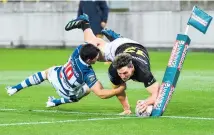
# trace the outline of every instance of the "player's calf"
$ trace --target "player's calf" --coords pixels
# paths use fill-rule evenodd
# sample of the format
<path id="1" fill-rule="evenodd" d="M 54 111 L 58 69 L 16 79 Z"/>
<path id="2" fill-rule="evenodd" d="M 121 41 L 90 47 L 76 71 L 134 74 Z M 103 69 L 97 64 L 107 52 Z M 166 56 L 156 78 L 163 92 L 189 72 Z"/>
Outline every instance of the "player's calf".
<path id="1" fill-rule="evenodd" d="M 38 72 L 30 76 L 23 81 L 18 84 L 14 86 L 10 86 L 6 87 L 7 92 L 9 95 L 10 96 L 11 96 L 24 88 L 29 87 L 33 85 L 37 85 L 41 83 L 42 82 L 47 79 L 47 77 L 45 71 L 41 71 L 43 72 Z"/>
<path id="2" fill-rule="evenodd" d="M 73 102 L 71 100 L 64 98 L 57 99 L 52 96 L 50 96 L 49 95 L 48 100 L 46 103 L 46 107 L 53 107 L 61 105 L 62 104 L 69 103 Z"/>

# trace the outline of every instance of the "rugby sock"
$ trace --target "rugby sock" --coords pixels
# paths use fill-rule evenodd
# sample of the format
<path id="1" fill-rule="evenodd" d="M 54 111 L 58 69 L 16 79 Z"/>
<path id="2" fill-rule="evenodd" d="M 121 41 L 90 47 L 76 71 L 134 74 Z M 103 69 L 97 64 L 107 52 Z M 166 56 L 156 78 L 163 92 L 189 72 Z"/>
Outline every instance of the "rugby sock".
<path id="1" fill-rule="evenodd" d="M 52 100 L 53 104 L 54 102 L 56 106 L 67 103 L 71 103 L 72 101 L 68 99 L 64 98 L 59 98 L 61 99 L 56 99 Z"/>
<path id="2" fill-rule="evenodd" d="M 89 23 L 83 23 L 82 25 L 82 29 L 84 32 L 87 28 L 91 28 L 91 27 Z"/>
<path id="3" fill-rule="evenodd" d="M 109 41 L 113 41 L 118 38 L 123 37 L 121 35 L 117 33 L 110 29 L 105 29 L 101 31 L 102 35 L 103 33 Z"/>
<path id="4" fill-rule="evenodd" d="M 37 85 L 44 81 L 46 78 L 47 80 L 45 73 L 45 71 L 41 71 L 43 72 L 38 72 L 30 76 L 20 83 L 15 86 L 11 87 L 13 88 L 16 88 L 18 91 L 24 88 L 29 87 L 33 85 Z"/>

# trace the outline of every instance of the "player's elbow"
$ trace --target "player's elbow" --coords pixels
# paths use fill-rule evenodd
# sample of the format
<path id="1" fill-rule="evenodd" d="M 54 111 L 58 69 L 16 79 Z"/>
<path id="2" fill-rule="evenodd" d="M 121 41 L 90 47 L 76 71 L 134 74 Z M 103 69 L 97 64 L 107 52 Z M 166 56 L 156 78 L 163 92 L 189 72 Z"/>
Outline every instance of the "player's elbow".
<path id="1" fill-rule="evenodd" d="M 106 95 L 101 93 L 97 95 L 99 96 L 98 97 L 102 98 L 100 99 L 105 99 L 110 98 Z"/>
<path id="2" fill-rule="evenodd" d="M 155 83 L 148 87 L 147 88 L 148 92 L 151 93 L 152 98 L 156 99 L 157 98 L 159 93 L 159 89 L 160 87 L 158 82 L 155 82 Z"/>
<path id="3" fill-rule="evenodd" d="M 104 95 L 100 95 L 102 96 L 98 96 L 102 99 L 107 99 L 110 98 Z"/>
<path id="4" fill-rule="evenodd" d="M 99 90 L 95 92 L 94 90 L 94 92 L 98 97 L 102 99 L 106 99 L 109 98 L 104 92 L 103 90 Z"/>

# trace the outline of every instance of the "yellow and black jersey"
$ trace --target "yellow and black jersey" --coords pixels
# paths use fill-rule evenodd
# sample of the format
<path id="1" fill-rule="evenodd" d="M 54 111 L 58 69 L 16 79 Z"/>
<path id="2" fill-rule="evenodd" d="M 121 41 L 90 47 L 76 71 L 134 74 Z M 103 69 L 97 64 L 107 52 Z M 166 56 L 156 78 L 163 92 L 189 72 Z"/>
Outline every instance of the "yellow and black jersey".
<path id="1" fill-rule="evenodd" d="M 134 74 L 133 75 L 130 79 L 131 79 L 134 81 L 140 82 L 144 83 L 144 86 L 147 87 L 152 85 L 156 80 L 151 72 L 150 67 L 149 56 L 147 51 L 145 47 L 139 44 L 131 43 L 127 43 L 129 44 L 124 44 L 118 47 L 115 53 L 116 56 L 121 53 L 129 53 L 132 57 L 132 62 L 134 66 L 135 70 Z M 123 83 L 124 83 L 122 79 L 119 76 L 116 69 L 111 64 L 108 71 L 109 77 L 111 81 L 114 85 L 119 85 Z"/>

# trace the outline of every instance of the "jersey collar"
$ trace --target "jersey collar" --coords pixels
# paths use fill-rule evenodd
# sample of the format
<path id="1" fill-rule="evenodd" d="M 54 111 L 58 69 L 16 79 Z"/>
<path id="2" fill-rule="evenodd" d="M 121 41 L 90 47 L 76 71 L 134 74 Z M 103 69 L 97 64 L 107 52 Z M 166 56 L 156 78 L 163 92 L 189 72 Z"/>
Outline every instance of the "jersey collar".
<path id="1" fill-rule="evenodd" d="M 89 68 L 90 65 L 86 63 L 82 60 L 80 56 L 79 55 L 79 59 L 82 64 L 88 66 Z"/>

